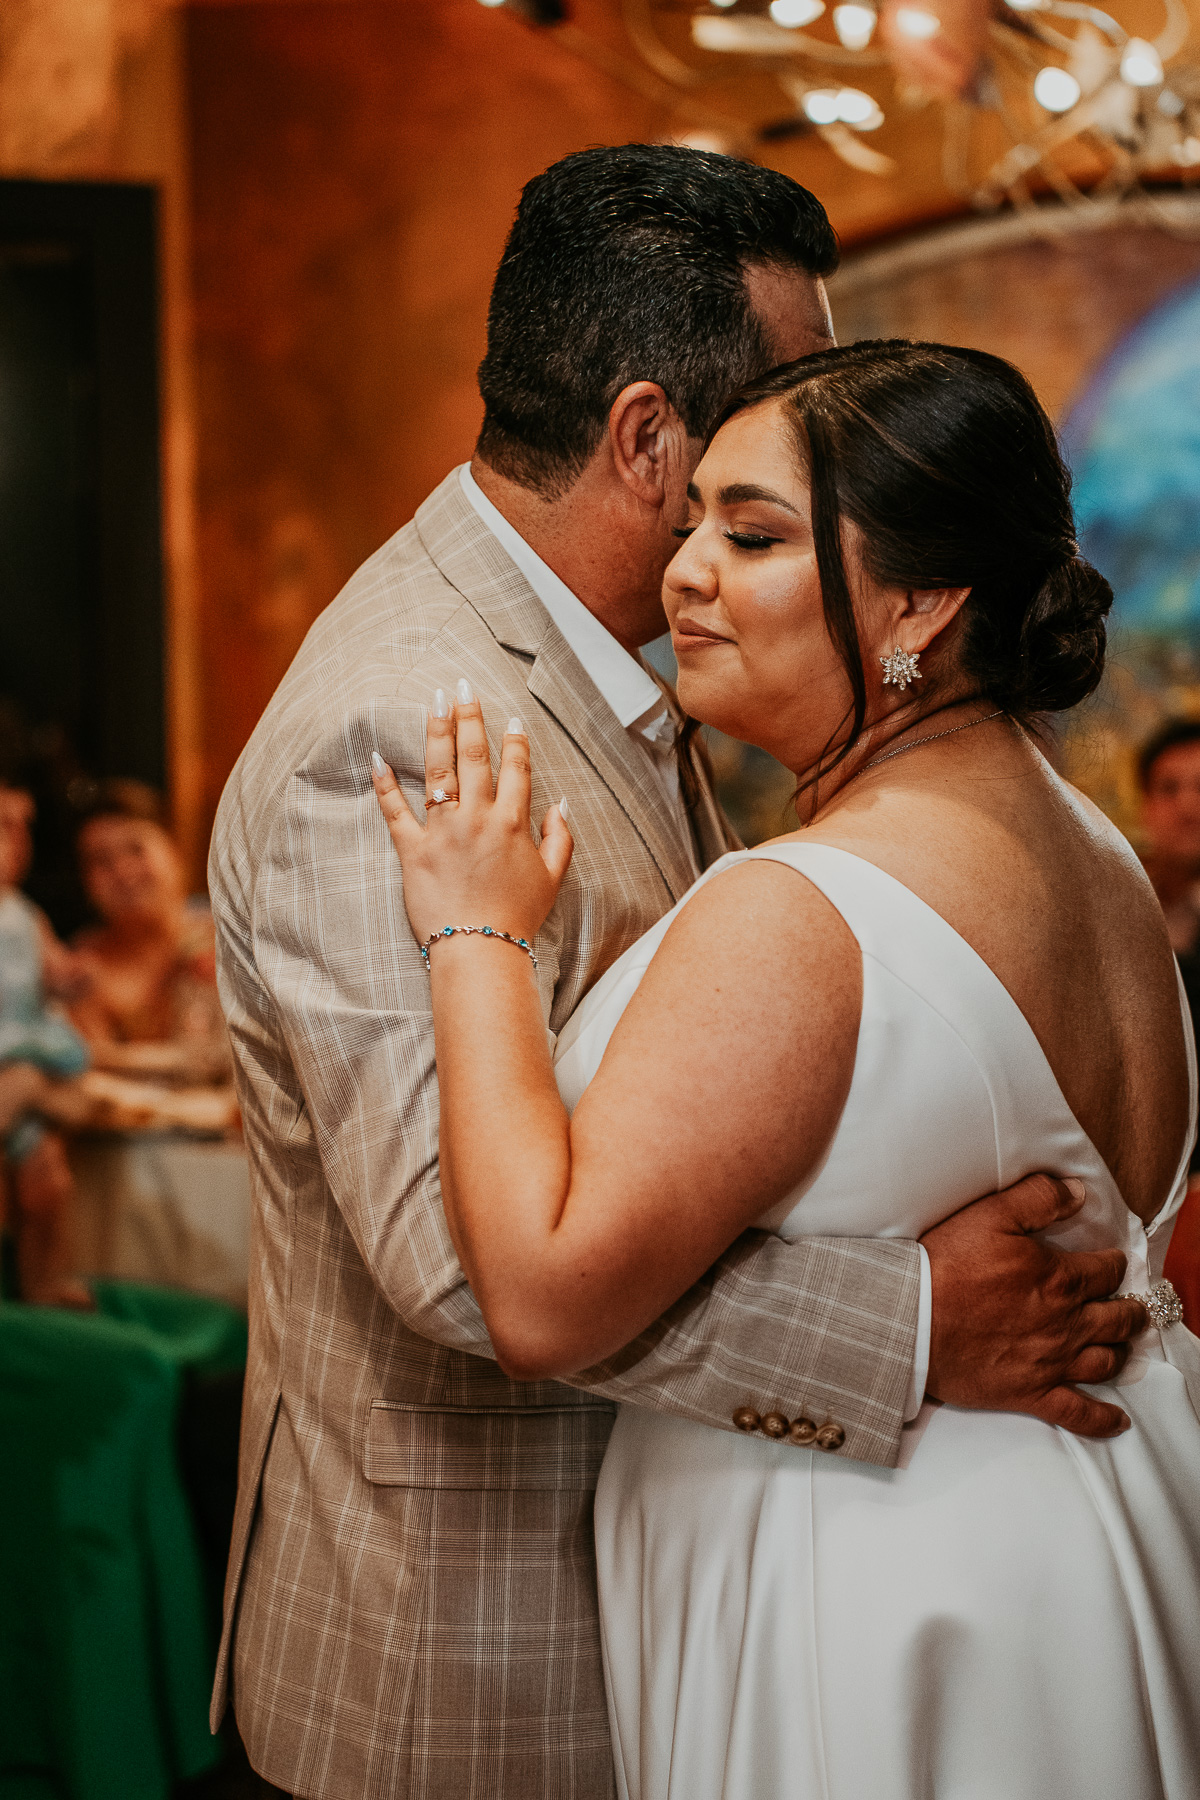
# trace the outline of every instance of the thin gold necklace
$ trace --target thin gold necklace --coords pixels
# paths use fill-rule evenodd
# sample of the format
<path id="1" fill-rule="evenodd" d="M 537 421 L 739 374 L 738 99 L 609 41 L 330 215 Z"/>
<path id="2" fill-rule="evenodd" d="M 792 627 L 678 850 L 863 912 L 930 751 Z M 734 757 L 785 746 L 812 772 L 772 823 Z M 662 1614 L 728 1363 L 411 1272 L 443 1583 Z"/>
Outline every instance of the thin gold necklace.
<path id="1" fill-rule="evenodd" d="M 858 774 L 865 773 L 874 766 L 901 755 L 920 746 L 988 722 L 1004 715 L 1004 709 L 998 709 L 992 713 L 976 719 L 915 740 L 871 759 L 858 770 Z"/>

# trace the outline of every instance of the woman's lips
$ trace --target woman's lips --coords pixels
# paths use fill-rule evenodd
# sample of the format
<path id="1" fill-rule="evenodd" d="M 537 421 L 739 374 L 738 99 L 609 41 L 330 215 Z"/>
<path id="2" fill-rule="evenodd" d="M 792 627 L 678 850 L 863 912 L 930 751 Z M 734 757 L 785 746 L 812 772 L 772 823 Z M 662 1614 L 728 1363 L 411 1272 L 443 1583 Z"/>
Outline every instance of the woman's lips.
<path id="1" fill-rule="evenodd" d="M 714 644 L 730 644 L 732 640 L 692 620 L 677 620 L 672 630 L 672 638 L 676 650 L 698 648 Z"/>

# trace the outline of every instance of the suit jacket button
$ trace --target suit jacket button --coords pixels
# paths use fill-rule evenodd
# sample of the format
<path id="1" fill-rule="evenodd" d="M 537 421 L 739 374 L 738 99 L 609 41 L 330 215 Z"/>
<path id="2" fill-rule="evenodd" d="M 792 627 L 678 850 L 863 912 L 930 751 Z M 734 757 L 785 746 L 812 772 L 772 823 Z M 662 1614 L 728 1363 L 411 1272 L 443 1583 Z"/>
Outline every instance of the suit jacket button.
<path id="1" fill-rule="evenodd" d="M 789 1424 L 786 1418 L 781 1413 L 773 1411 L 763 1416 L 761 1423 L 761 1429 L 769 1437 L 773 1439 L 781 1439 L 788 1434 Z"/>
<path id="2" fill-rule="evenodd" d="M 813 1421 L 803 1416 L 793 1421 L 790 1427 L 788 1435 L 791 1442 L 798 1445 L 807 1445 L 812 1443 L 817 1436 L 817 1427 Z"/>
<path id="3" fill-rule="evenodd" d="M 840 1448 L 845 1440 L 845 1432 L 841 1426 L 830 1421 L 824 1425 L 817 1431 L 815 1441 L 820 1449 L 830 1451 Z"/>
<path id="4" fill-rule="evenodd" d="M 759 1427 L 760 1419 L 758 1413 L 750 1407 L 744 1406 L 736 1410 L 732 1416 L 732 1421 L 738 1430 L 745 1433 L 755 1432 Z"/>

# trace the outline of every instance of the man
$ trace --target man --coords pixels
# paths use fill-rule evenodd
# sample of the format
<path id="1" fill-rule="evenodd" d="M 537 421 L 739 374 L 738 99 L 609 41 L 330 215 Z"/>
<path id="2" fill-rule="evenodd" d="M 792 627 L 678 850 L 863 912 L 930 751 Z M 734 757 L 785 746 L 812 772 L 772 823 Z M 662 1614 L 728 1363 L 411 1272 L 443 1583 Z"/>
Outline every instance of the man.
<path id="1" fill-rule="evenodd" d="M 1195 1029 L 1200 1019 L 1200 720 L 1174 719 L 1162 726 L 1143 746 L 1136 762 L 1142 795 L 1142 824 L 1146 840 L 1143 861 L 1166 917 L 1171 946 L 1175 950 Z M 1176 1222 L 1163 1271 L 1183 1301 L 1185 1322 L 1194 1333 L 1200 1326 L 1200 1186 L 1196 1179 L 1200 1164 L 1200 1144 L 1192 1148 L 1192 1187 Z"/>
<path id="2" fill-rule="evenodd" d="M 591 1496 L 617 1398 L 729 1428 L 784 1435 L 801 1419 L 818 1423 L 820 1452 L 894 1464 L 903 1421 L 927 1387 L 944 1399 L 1029 1409 L 1094 1432 L 1116 1428 L 1120 1415 L 1059 1384 L 1109 1372 L 1128 1307 L 1081 1309 L 1082 1291 L 1112 1292 L 1122 1259 L 1055 1261 L 1023 1233 L 1076 1204 L 1048 1181 L 970 1209 L 918 1246 L 898 1241 L 746 1237 L 642 1340 L 569 1386 L 504 1379 L 452 1251 L 439 1202 L 437 1101 L 428 989 L 368 772 L 377 745 L 415 801 L 425 798 L 424 716 L 454 689 L 481 697 L 494 743 L 513 714 L 529 729 L 538 808 L 569 794 L 577 849 L 568 882 L 536 946 L 548 1027 L 557 1031 L 603 969 L 673 904 L 728 843 L 702 767 L 676 767 L 672 707 L 634 653 L 663 630 L 659 587 L 705 432 L 726 392 L 757 372 L 831 341 L 822 277 L 837 260 L 832 230 L 815 199 L 776 172 L 683 148 L 628 146 L 571 156 L 528 185 L 496 280 L 480 381 L 486 416 L 471 470 L 452 473 L 316 624 L 233 774 L 218 817 L 210 869 L 223 985 L 256 1188 L 250 1368 L 215 1723 L 230 1666 L 238 1720 L 257 1770 L 300 1796 L 606 1800 L 613 1790 L 594 1596 Z"/>
<path id="3" fill-rule="evenodd" d="M 1200 943 L 1200 721 L 1175 719 L 1164 726 L 1143 746 L 1138 758 L 1138 775 L 1143 797 L 1142 823 L 1146 838 L 1145 865 L 1166 916 L 1173 949 L 1180 958 L 1195 959 Z"/>

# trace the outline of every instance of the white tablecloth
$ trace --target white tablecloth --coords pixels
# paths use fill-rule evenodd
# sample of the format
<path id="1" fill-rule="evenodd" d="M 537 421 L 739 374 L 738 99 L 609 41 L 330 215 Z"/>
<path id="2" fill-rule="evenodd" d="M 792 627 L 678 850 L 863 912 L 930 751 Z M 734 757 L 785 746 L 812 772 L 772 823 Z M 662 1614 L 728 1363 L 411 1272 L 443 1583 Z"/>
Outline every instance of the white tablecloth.
<path id="1" fill-rule="evenodd" d="M 84 1136 L 71 1145 L 71 1160 L 77 1184 L 77 1267 L 83 1272 L 177 1287 L 223 1299 L 244 1307 L 246 1302 L 250 1200 L 248 1163 L 240 1143 L 204 1141 L 165 1133 Z"/>

